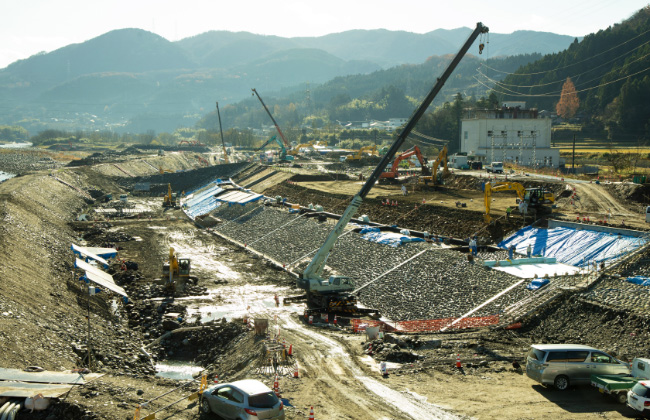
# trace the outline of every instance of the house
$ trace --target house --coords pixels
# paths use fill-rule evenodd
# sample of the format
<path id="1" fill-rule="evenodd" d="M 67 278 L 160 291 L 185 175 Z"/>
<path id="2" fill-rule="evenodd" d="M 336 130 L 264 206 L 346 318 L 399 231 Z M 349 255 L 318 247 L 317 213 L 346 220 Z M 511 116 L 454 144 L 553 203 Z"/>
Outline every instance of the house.
<path id="1" fill-rule="evenodd" d="M 516 103 L 506 103 L 501 109 L 483 110 L 469 109 L 461 122 L 460 152 L 476 156 L 483 162 L 488 164 L 495 160 L 530 167 L 548 167 L 557 168 L 559 164 L 559 148 L 551 148 L 551 118 L 540 118 L 537 109 L 526 109 L 524 102 L 517 102 L 515 107 L 508 106 Z"/>

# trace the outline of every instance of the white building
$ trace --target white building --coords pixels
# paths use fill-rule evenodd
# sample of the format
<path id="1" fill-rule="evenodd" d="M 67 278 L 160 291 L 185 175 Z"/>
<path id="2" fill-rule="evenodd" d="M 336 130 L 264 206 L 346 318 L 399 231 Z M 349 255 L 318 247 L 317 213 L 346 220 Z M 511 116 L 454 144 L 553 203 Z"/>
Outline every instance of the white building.
<path id="1" fill-rule="evenodd" d="M 476 156 L 486 164 L 497 161 L 532 167 L 550 167 L 557 168 L 559 164 L 559 148 L 551 148 L 551 118 L 539 118 L 536 109 L 522 109 L 519 102 L 517 108 L 506 107 L 496 110 L 469 110 L 466 116 L 461 123 L 460 152 Z"/>

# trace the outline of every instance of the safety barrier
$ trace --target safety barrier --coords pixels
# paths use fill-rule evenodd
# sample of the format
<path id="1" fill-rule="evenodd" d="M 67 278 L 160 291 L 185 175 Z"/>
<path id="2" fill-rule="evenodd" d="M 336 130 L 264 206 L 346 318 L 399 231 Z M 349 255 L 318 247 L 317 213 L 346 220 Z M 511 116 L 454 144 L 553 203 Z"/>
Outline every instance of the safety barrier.
<path id="1" fill-rule="evenodd" d="M 458 318 L 447 318 L 428 320 L 398 321 L 390 324 L 382 321 L 373 320 L 349 319 L 353 332 L 362 332 L 368 327 L 380 327 L 380 331 L 391 332 L 433 332 L 442 330 L 443 328 L 452 329 L 460 329 L 484 327 L 499 324 L 499 315 L 490 315 L 492 316 L 474 317 L 463 318 L 454 323 Z"/>

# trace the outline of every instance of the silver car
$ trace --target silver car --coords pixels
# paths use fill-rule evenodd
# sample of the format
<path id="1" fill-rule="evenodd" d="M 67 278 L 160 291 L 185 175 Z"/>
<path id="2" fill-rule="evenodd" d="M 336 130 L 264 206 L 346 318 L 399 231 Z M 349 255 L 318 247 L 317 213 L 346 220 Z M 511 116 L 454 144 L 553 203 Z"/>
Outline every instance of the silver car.
<path id="1" fill-rule="evenodd" d="M 526 372 L 527 376 L 536 381 L 543 384 L 553 385 L 559 390 L 566 390 L 570 385 L 589 384 L 591 374 L 629 375 L 630 371 L 628 364 L 621 361 L 603 352 L 589 346 L 573 344 L 539 344 L 532 345 L 527 355 Z"/>
<path id="2" fill-rule="evenodd" d="M 213 385 L 205 390 L 202 395 L 200 407 L 204 413 L 214 413 L 226 420 L 255 420 L 259 419 L 278 420 L 285 420 L 285 415 L 282 402 L 269 387 L 257 380 L 248 379 L 233 382 Z"/>

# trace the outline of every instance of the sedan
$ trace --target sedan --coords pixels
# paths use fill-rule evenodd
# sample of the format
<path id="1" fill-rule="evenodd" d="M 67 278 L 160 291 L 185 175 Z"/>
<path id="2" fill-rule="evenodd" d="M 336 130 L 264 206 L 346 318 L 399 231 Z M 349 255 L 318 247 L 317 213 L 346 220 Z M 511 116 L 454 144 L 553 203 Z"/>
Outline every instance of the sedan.
<path id="1" fill-rule="evenodd" d="M 228 383 L 216 384 L 206 389 L 202 395 L 200 408 L 205 413 L 214 413 L 226 420 L 255 420 L 259 419 L 276 420 L 285 420 L 285 415 L 282 402 L 271 389 L 261 382 L 256 380 L 247 379 Z"/>

